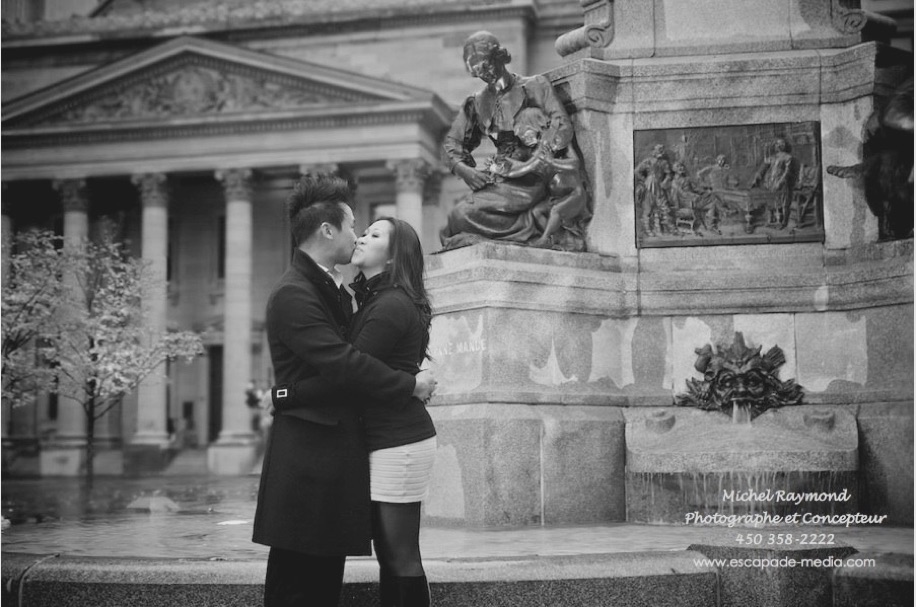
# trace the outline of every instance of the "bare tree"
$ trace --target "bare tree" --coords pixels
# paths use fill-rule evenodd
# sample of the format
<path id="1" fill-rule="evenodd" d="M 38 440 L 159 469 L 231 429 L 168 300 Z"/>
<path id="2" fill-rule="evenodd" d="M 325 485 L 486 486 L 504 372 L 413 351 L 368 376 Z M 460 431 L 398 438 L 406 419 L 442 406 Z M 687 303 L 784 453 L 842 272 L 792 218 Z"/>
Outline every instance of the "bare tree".
<path id="1" fill-rule="evenodd" d="M 33 402 L 37 391 L 50 385 L 53 375 L 52 369 L 39 358 L 37 347 L 41 337 L 60 309 L 64 292 L 62 278 L 67 260 L 62 251 L 62 240 L 48 231 L 31 231 L 18 234 L 11 246 L 12 252 L 8 255 L 2 289 L 2 399 L 15 407 Z"/>
<path id="2" fill-rule="evenodd" d="M 146 377 L 164 368 L 165 361 L 181 357 L 189 360 L 203 352 L 200 338 L 196 333 L 172 331 L 156 332 L 144 323 L 142 297 L 151 283 L 147 263 L 129 256 L 122 246 L 106 234 L 98 241 L 65 248 L 63 255 L 65 262 L 59 269 L 54 293 L 58 294 L 58 299 L 35 332 L 43 366 L 55 380 L 53 389 L 62 397 L 61 407 L 75 401 L 83 408 L 86 422 L 86 477 L 90 488 L 94 479 L 95 423 L 138 387 Z M 6 331 L 6 310 L 4 310 L 4 331 Z"/>

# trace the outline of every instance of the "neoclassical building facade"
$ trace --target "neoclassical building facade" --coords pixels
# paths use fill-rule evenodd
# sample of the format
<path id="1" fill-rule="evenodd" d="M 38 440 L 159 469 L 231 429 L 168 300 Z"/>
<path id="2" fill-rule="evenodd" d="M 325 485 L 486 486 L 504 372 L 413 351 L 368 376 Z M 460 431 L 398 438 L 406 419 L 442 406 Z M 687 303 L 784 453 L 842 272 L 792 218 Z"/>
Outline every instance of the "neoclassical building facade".
<path id="1" fill-rule="evenodd" d="M 249 382 L 268 387 L 273 378 L 263 325 L 266 296 L 289 262 L 290 244 L 283 200 L 301 172 L 334 170 L 358 184 L 357 229 L 380 215 L 393 214 L 410 222 L 421 234 L 426 252 L 438 250 L 438 230 L 465 186 L 446 173 L 440 159 L 441 140 L 460 102 L 480 84 L 466 73 L 461 58 L 463 39 L 479 29 L 491 29 L 512 52 L 514 71 L 538 74 L 561 63 L 553 46 L 558 35 L 583 23 L 577 2 L 533 0 L 400 1 L 338 2 L 146 2 L 116 1 L 69 3 L 78 15 L 70 16 L 61 2 L 46 2 L 43 13 L 28 2 L 3 3 L 2 221 L 4 239 L 29 228 L 50 228 L 70 240 L 90 237 L 102 219 L 113 220 L 121 238 L 165 280 L 149 302 L 150 322 L 158 327 L 196 330 L 203 335 L 206 354 L 192 363 L 170 364 L 164 380 L 149 380 L 123 406 L 98 422 L 96 436 L 104 448 L 95 467 L 104 473 L 162 468 L 177 449 L 207 448 L 210 472 L 242 473 L 256 440 L 244 395 Z M 65 399 L 43 394 L 33 406 L 3 407 L 4 474 L 77 474 L 86 433 L 81 410 Z"/>

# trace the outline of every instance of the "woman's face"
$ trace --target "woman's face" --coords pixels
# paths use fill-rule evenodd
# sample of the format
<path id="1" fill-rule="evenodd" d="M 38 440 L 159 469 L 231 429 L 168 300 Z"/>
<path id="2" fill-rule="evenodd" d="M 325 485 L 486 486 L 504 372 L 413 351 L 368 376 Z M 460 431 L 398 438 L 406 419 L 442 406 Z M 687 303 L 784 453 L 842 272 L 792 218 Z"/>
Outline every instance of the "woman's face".
<path id="1" fill-rule="evenodd" d="M 390 222 L 383 220 L 375 222 L 368 227 L 361 237 L 357 238 L 357 245 L 350 262 L 368 277 L 372 277 L 385 269 L 389 259 L 389 246 L 392 227 Z"/>
<path id="2" fill-rule="evenodd" d="M 488 84 L 493 84 L 503 75 L 504 67 L 498 60 L 496 60 L 487 53 L 474 52 L 467 58 L 467 68 L 470 74 Z"/>

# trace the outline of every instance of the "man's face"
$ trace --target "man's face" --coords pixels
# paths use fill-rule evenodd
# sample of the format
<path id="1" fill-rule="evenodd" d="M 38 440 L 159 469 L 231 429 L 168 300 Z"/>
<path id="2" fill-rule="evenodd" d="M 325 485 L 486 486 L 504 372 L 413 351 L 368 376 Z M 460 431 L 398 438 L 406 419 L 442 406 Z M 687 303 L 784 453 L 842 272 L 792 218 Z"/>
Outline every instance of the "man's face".
<path id="1" fill-rule="evenodd" d="M 341 223 L 341 227 L 338 231 L 333 225 L 331 228 L 334 238 L 335 263 L 343 265 L 349 263 L 356 245 L 355 220 L 352 210 L 346 203 L 337 203 L 344 209 L 344 217 Z"/>
<path id="2" fill-rule="evenodd" d="M 660 145 L 656 145 L 653 149 L 653 155 L 657 158 L 661 158 L 663 157 L 665 153 L 664 146 Z"/>
<path id="3" fill-rule="evenodd" d="M 723 167 L 725 166 L 726 162 L 726 158 L 724 155 L 720 155 L 716 157 L 717 164 L 718 166 Z"/>

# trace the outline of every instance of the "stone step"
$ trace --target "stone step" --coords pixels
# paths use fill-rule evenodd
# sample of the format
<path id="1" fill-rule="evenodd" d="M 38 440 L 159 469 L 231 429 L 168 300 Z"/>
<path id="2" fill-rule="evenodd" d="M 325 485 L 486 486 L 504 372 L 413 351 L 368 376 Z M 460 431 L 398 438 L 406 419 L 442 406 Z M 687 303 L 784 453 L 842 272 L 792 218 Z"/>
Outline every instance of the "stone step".
<path id="1" fill-rule="evenodd" d="M 835 570 L 833 583 L 834 593 L 834 607 L 911 607 L 914 599 L 914 560 L 912 555 L 893 554 L 872 552 L 860 552 L 853 556 L 860 559 L 874 559 L 876 567 L 844 567 Z"/>
<path id="2" fill-rule="evenodd" d="M 437 607 L 497 607 L 515 605 L 530 607 L 595 607 L 611 605 L 666 607 L 710 607 L 717 604 L 716 570 L 697 566 L 693 559 L 702 557 L 697 553 L 679 552 L 675 553 L 639 553 L 520 559 L 429 560 L 425 565 L 431 586 L 432 602 Z M 262 604 L 266 562 L 144 559 L 136 560 L 63 556 L 42 561 L 27 571 L 22 594 L 24 605 L 54 605 L 58 607 L 100 606 L 171 607 L 249 606 Z M 378 566 L 371 558 L 348 561 L 341 604 L 350 607 L 369 607 L 377 604 Z M 34 555 L 3 554 L 2 562 L 4 595 L 2 604 L 15 604 L 13 597 L 20 591 L 16 578 L 41 558 Z"/>
<path id="3" fill-rule="evenodd" d="M 434 559 L 424 562 L 431 585 L 432 604 L 438 607 L 597 607 L 601 606 L 656 607 L 731 607 L 735 605 L 755 605 L 771 591 L 763 580 L 736 604 L 722 593 L 720 571 L 700 564 L 703 554 L 690 550 L 519 558 Z M 54 605 L 58 607 L 109 606 L 163 607 L 246 606 L 262 604 L 265 560 L 123 559 L 60 556 L 56 557 L 5 553 L 2 560 L 3 604 L 15 605 L 21 585 L 23 605 Z M 814 599 L 801 587 L 783 602 L 784 607 L 846 607 L 853 606 L 910 607 L 913 596 L 913 555 L 858 553 L 856 557 L 875 557 L 876 565 L 867 569 L 835 568 L 831 576 L 833 595 Z M 341 606 L 366 607 L 377 605 L 377 565 L 371 558 L 354 558 L 347 563 Z"/>
<path id="4" fill-rule="evenodd" d="M 175 476 L 206 475 L 208 471 L 207 466 L 207 451 L 204 449 L 186 449 L 177 453 L 162 473 L 163 476 Z"/>

